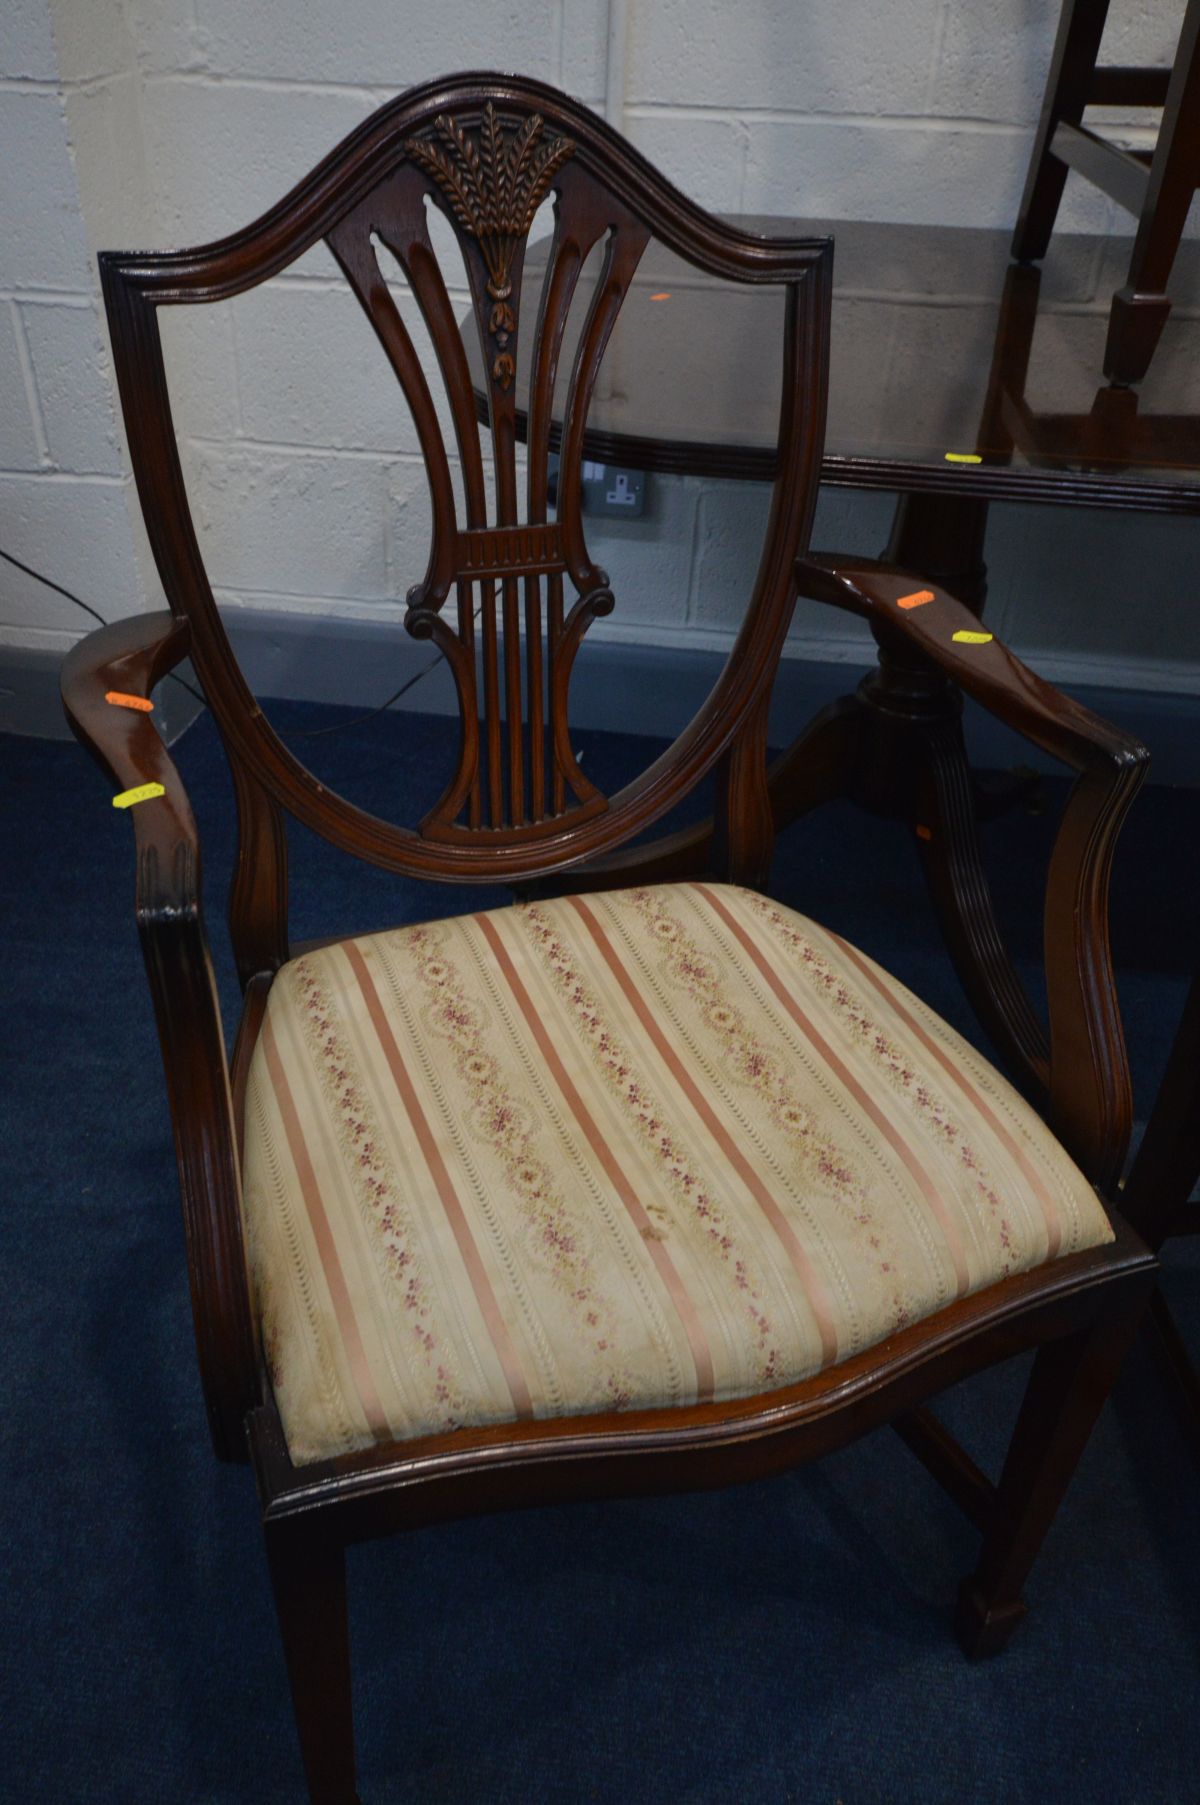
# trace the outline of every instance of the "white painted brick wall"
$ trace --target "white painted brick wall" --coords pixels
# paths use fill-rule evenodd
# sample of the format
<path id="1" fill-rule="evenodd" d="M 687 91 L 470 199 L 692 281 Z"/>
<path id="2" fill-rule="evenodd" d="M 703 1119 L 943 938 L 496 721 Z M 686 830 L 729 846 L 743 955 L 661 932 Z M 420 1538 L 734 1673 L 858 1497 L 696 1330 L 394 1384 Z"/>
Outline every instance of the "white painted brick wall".
<path id="1" fill-rule="evenodd" d="M 193 448 L 190 466 L 193 508 L 212 581 L 230 590 L 279 591 L 307 597 L 326 596 L 342 599 L 383 600 L 389 596 L 384 548 L 388 493 L 385 462 L 370 453 L 298 452 L 257 446 L 228 449 Z"/>
<path id="2" fill-rule="evenodd" d="M 454 5 L 330 5 L 327 0 L 292 0 L 288 6 L 248 5 L 245 0 L 194 0 L 198 47 L 212 73 L 240 77 L 247 74 L 309 84 L 325 83 L 398 90 L 458 68 L 511 68 L 549 79 L 558 79 L 562 10 L 557 0 L 458 0 Z"/>
<path id="3" fill-rule="evenodd" d="M 124 244 L 138 243 L 149 226 L 161 246 L 201 243 L 241 227 L 270 207 L 376 107 L 375 99 L 363 92 L 300 88 L 290 83 L 152 74 L 141 85 L 140 99 L 149 218 L 123 221 L 113 206 L 108 230 L 125 229 Z M 331 272 L 333 265 L 324 250 L 313 266 Z"/>
<path id="4" fill-rule="evenodd" d="M 98 318 L 89 298 L 75 301 L 27 303 L 21 309 L 50 460 L 61 469 L 79 472 L 119 475 L 123 474 L 112 403 L 111 375 Z"/>
<path id="5" fill-rule="evenodd" d="M 56 92 L 40 87 L 5 86 L 0 111 L 0 165 L 5 175 L 0 187 L 0 243 L 3 247 L 5 285 L 75 291 L 87 274 L 86 240 L 63 121 L 62 104 Z"/>
<path id="6" fill-rule="evenodd" d="M 632 105 L 812 114 L 920 115 L 925 111 L 930 68 L 943 0 L 891 0 L 885 13 L 874 0 L 807 0 L 801 9 L 787 0 L 731 6 L 727 0 L 657 0 L 631 8 L 627 94 Z"/>
<path id="7" fill-rule="evenodd" d="M 100 247 L 192 244 L 237 228 L 275 201 L 384 99 L 421 79 L 465 67 L 501 66 L 540 76 L 600 107 L 608 78 L 608 0 L 337 0 L 6 0 L 0 18 L 0 474 L 0 488 L 24 553 L 56 576 L 122 595 L 119 610 L 160 601 L 140 530 L 125 518 L 130 492 L 95 304 L 94 254 Z M 712 208 L 1008 226 L 1014 218 L 1059 5 L 1051 0 L 652 0 L 629 0 L 622 127 L 684 190 Z M 397 609 L 425 565 L 429 506 L 410 421 L 365 323 L 322 246 L 278 280 L 221 308 L 164 311 L 163 336 L 198 524 L 223 601 L 338 614 Z M 1188 606 L 1197 527 L 998 508 L 991 543 L 996 620 L 1020 642 L 1065 656 L 1097 647 L 1109 658 L 1173 655 L 1200 668 L 1200 616 Z M 645 521 L 594 530 L 594 551 L 618 585 L 618 611 L 605 630 L 660 638 L 727 633 L 751 577 L 767 494 L 738 484 L 655 479 Z M 1109 59 L 1169 61 L 1181 0 L 1114 0 Z M 821 497 L 816 541 L 876 552 L 888 534 L 888 498 L 831 492 Z M 67 605 L 1 577 L 0 636 L 68 635 Z M 1092 188 L 1072 177 L 1062 217 L 1066 229 L 1108 229 L 1121 215 Z M 859 641 L 843 619 L 802 610 L 794 643 L 840 656 Z M 1148 558 L 1156 575 L 1155 626 L 1121 588 Z M 887 290 L 887 271 L 863 272 L 862 286 Z"/>
<path id="8" fill-rule="evenodd" d="M 201 307 L 162 308 L 158 319 L 176 430 L 185 445 L 197 440 L 228 446 L 241 434 L 240 391 L 236 361 L 232 301 Z"/>
<path id="9" fill-rule="evenodd" d="M 0 466 L 11 471 L 35 471 L 42 461 L 41 438 L 32 415 L 37 398 L 32 389 L 32 374 L 21 312 L 16 302 L 8 302 L 0 312 Z"/>
<path id="10" fill-rule="evenodd" d="M 320 420 L 320 440 L 327 447 L 418 454 L 420 445 L 405 399 L 363 310 L 346 283 L 339 279 L 335 287 L 306 288 L 293 284 L 268 284 L 237 299 L 233 305 L 242 428 L 246 438 L 304 444 L 310 441 L 314 419 Z M 432 346 L 415 307 L 401 309 L 425 368 L 433 365 Z M 443 431 L 452 430 L 447 408 L 442 408 Z M 434 395 L 444 398 L 440 383 Z M 462 296 L 461 311 L 470 303 Z"/>
<path id="11" fill-rule="evenodd" d="M 35 474 L 0 473 L 0 516 L 4 548 L 25 563 L 83 597 L 112 619 L 138 611 L 139 599 L 134 582 L 130 526 L 120 478 L 84 477 L 46 471 Z M 93 625 L 78 610 L 9 566 L 0 573 L 4 606 L 5 641 L 18 644 L 59 647 L 64 650 Z"/>
<path id="12" fill-rule="evenodd" d="M 39 81 L 53 83 L 57 81 L 57 67 L 49 11 L 44 0 L 8 0 L 0 13 L 0 69 L 7 81 Z"/>
<path id="13" fill-rule="evenodd" d="M 112 619 L 146 605 L 134 564 L 134 537 L 125 495 L 126 483 L 116 437 L 112 384 L 100 331 L 95 284 L 72 155 L 47 0 L 6 0 L 0 11 L 0 387 L 0 547 L 83 597 Z M 0 643 L 58 650 L 70 645 L 89 624 L 82 611 L 9 565 L 0 561 Z"/>

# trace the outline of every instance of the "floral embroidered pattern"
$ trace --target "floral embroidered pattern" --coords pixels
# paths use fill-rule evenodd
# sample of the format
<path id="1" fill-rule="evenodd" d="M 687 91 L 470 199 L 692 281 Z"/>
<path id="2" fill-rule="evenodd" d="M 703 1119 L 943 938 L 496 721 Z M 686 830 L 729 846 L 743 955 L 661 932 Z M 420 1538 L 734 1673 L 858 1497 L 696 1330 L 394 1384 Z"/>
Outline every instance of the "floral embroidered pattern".
<path id="1" fill-rule="evenodd" d="M 771 1049 L 730 997 L 734 988 L 712 955 L 704 952 L 668 905 L 672 890 L 651 888 L 632 891 L 630 897 L 659 954 L 659 970 L 667 982 L 682 989 L 713 1034 L 730 1076 L 756 1093 L 774 1129 L 785 1139 L 801 1169 L 810 1173 L 810 1182 L 837 1205 L 869 1264 L 874 1265 L 888 1299 L 888 1320 L 892 1331 L 905 1326 L 911 1315 L 899 1282 L 899 1262 L 894 1242 L 872 1201 L 867 1182 L 853 1160 L 818 1123 L 814 1110 L 797 1095 L 782 1049 Z"/>
<path id="2" fill-rule="evenodd" d="M 1016 1250 L 1011 1223 L 987 1173 L 978 1150 L 968 1141 L 954 1112 L 928 1082 L 928 1075 L 916 1073 L 912 1062 L 869 1011 L 863 999 L 851 989 L 844 971 L 833 966 L 796 923 L 761 896 L 747 893 L 752 908 L 796 957 L 796 972 L 834 1006 L 850 1037 L 890 1085 L 920 1115 L 934 1138 L 960 1162 L 1004 1253 L 999 1277 L 1015 1269 Z"/>
<path id="3" fill-rule="evenodd" d="M 1033 1199 L 1061 1194 L 1075 1249 L 1113 1238 L 1093 1190 L 1033 1114 L 976 1060 L 957 1075 L 954 1038 L 924 1011 L 916 1031 L 904 995 L 812 923 L 744 890 L 680 884 L 547 902 L 360 939 L 305 955 L 277 975 L 248 1077 L 244 1174 L 248 1242 L 264 1342 L 291 1456 L 300 1465 L 393 1435 L 398 1442 L 460 1426 L 769 1393 L 931 1314 L 945 1302 L 951 1263 L 957 1290 L 975 1289 L 1051 1257 Z"/>
<path id="4" fill-rule="evenodd" d="M 287 968 L 297 1002 L 304 1035 L 324 1090 L 346 1171 L 353 1177 L 361 1203 L 375 1225 L 386 1268 L 397 1289 L 409 1329 L 400 1342 L 410 1358 L 424 1366 L 433 1383 L 433 1396 L 441 1413 L 439 1426 L 449 1429 L 462 1424 L 466 1408 L 453 1350 L 444 1347 L 437 1329 L 437 1305 L 427 1278 L 418 1266 L 395 1175 L 368 1097 L 354 1073 L 354 1061 L 338 1028 L 336 1000 L 309 960 L 302 957 Z"/>
<path id="5" fill-rule="evenodd" d="M 521 909 L 521 919 L 593 1056 L 593 1062 L 654 1155 L 656 1171 L 674 1199 L 677 1208 L 699 1224 L 707 1242 L 731 1272 L 738 1297 L 749 1324 L 751 1342 L 758 1356 L 757 1377 L 762 1384 L 779 1383 L 784 1370 L 783 1358 L 748 1250 L 738 1248 L 729 1216 L 703 1180 L 686 1147 L 671 1130 L 664 1110 L 637 1070 L 582 975 L 569 942 L 563 938 L 547 911 L 534 904 Z M 659 1223 L 670 1225 L 671 1211 L 648 1197 L 644 1207 Z"/>
<path id="6" fill-rule="evenodd" d="M 498 1160 L 511 1193 L 520 1205 L 531 1251 L 570 1308 L 604 1375 L 596 1401 L 621 1409 L 634 1400 L 634 1378 L 619 1351 L 620 1341 L 612 1309 L 597 1286 L 587 1238 L 567 1204 L 550 1165 L 537 1151 L 539 1122 L 514 1095 L 496 1055 L 488 1049 L 485 1019 L 446 950 L 446 931 L 433 925 L 407 930 L 405 949 L 422 990 L 422 1025 L 449 1049 L 457 1077 L 467 1096 L 470 1128 Z"/>

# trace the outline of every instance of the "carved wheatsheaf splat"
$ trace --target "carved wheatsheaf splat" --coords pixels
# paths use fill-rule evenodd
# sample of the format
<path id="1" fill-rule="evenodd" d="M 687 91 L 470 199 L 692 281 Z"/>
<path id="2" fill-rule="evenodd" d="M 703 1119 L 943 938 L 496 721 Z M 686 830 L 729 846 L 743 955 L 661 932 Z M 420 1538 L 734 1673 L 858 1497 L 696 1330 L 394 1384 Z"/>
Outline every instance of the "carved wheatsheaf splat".
<path id="1" fill-rule="evenodd" d="M 574 143 L 561 136 L 539 146 L 545 120 L 533 113 L 507 140 L 491 102 L 487 104 L 476 144 L 450 115 L 440 114 L 434 124 L 448 148 L 443 150 L 432 138 L 410 138 L 405 145 L 410 157 L 438 183 L 461 227 L 478 242 L 488 273 L 487 290 L 493 301 L 487 323 L 496 348 L 490 374 L 505 391 L 515 375 L 515 359 L 507 347 L 517 321 L 509 300 L 512 294 L 511 272 L 514 255 L 523 241 L 558 168 L 574 153 Z"/>
<path id="2" fill-rule="evenodd" d="M 426 577 L 408 592 L 407 629 L 442 649 L 457 684 L 462 724 L 458 769 L 418 830 L 430 840 L 468 841 L 482 832 L 552 833 L 565 817 L 600 812 L 608 803 L 578 768 L 568 726 L 568 689 L 574 661 L 589 625 L 614 607 L 607 576 L 589 557 L 583 532 L 581 485 L 565 474 L 554 520 L 548 520 L 547 466 L 555 379 L 569 311 L 584 261 L 595 246 L 604 244 L 602 271 L 577 343 L 565 405 L 564 464 L 582 457 L 582 426 L 608 339 L 649 233 L 575 161 L 572 139 L 546 136 L 541 114 L 501 118 L 490 104 L 465 122 L 440 112 L 426 133 L 404 140 L 408 159 L 367 195 L 328 234 L 328 241 L 373 326 L 412 409 L 430 482 L 433 531 Z M 488 390 L 495 505 L 489 510 L 464 333 L 429 235 L 428 199 L 446 215 L 460 239 Z M 529 344 L 528 485 L 523 512 L 516 471 L 515 393 L 525 241 L 538 208 L 553 190 L 555 233 Z M 445 384 L 463 474 L 466 521 L 459 522 L 446 441 L 428 377 L 380 266 L 377 245 L 394 255 L 421 311 Z M 447 618 L 453 592 L 456 620 Z"/>

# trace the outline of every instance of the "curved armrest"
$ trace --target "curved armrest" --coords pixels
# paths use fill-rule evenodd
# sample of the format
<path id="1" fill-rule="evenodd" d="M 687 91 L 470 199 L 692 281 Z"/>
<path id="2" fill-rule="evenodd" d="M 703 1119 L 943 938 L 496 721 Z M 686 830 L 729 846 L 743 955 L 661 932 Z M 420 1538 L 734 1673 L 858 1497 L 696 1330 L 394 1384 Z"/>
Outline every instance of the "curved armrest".
<path id="1" fill-rule="evenodd" d="M 199 844 L 194 820 L 182 781 L 150 714 L 107 702 L 109 692 L 149 699 L 153 686 L 187 655 L 191 628 L 166 611 L 117 621 L 80 640 L 65 657 L 60 678 L 64 707 L 72 731 L 105 771 L 118 793 L 151 782 L 162 783 L 165 794 L 130 808 L 138 856 L 137 901 L 139 923 L 160 911 L 199 909 Z"/>
<path id="2" fill-rule="evenodd" d="M 1147 768 L 1149 754 L 1141 743 L 1043 681 L 992 634 L 984 641 L 954 639 L 954 634 L 984 632 L 974 614 L 939 586 L 880 561 L 848 557 L 800 559 L 797 569 L 798 592 L 864 616 L 881 644 L 918 652 L 1007 725 L 1079 773 L 1067 802 L 1051 857 L 1045 896 L 1044 944 L 1050 1036 L 1049 1111 L 1056 1132 L 1092 1180 L 1104 1189 L 1116 1183 L 1126 1154 L 1132 1118 L 1132 1092 L 1113 976 L 1108 929 L 1108 885 L 1116 837 Z M 932 600 L 901 609 L 900 599 L 924 590 Z"/>
<path id="3" fill-rule="evenodd" d="M 223 1458 L 244 1458 L 244 1414 L 258 1402 L 257 1359 L 241 1226 L 240 1184 L 226 1055 L 211 958 L 202 914 L 200 849 L 195 823 L 182 780 L 149 714 L 105 701 L 109 691 L 146 698 L 157 681 L 186 656 L 190 634 L 187 624 L 164 612 L 118 621 L 85 637 L 64 659 L 60 684 L 71 729 L 104 769 L 118 793 L 155 781 L 165 793 L 130 807 L 136 848 L 136 913 L 167 1079 L 181 1186 L 194 1320 L 206 1404 L 214 1443 Z"/>
<path id="4" fill-rule="evenodd" d="M 1077 771 L 1097 766 L 1112 770 L 1128 763 L 1143 769 L 1149 758 L 1145 746 L 1038 677 L 993 634 L 982 644 L 954 640 L 954 634 L 984 632 L 976 615 L 938 585 L 882 561 L 849 558 L 803 558 L 796 564 L 799 593 L 857 614 L 868 620 L 883 642 L 900 641 L 917 650 L 947 674 L 959 688 L 1016 731 Z M 902 610 L 900 598 L 923 592 L 931 594 L 932 601 Z"/>

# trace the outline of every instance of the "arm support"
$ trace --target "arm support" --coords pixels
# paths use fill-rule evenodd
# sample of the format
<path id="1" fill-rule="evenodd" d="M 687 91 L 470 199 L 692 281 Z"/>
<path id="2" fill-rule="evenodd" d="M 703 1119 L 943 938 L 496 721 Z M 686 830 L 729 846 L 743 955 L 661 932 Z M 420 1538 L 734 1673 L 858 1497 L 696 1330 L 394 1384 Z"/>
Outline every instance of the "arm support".
<path id="1" fill-rule="evenodd" d="M 166 793 L 130 807 L 136 848 L 136 915 L 158 1028 L 170 1100 L 183 1204 L 193 1311 L 203 1386 L 214 1444 L 223 1458 L 244 1458 L 244 1414 L 258 1403 L 257 1360 L 241 1227 L 240 1179 L 235 1147 L 228 1069 L 210 953 L 202 915 L 200 851 L 196 828 L 183 784 L 150 715 L 106 702 L 107 691 L 146 697 L 156 682 L 188 653 L 189 627 L 165 612 L 122 620 L 86 636 L 65 658 L 61 680 L 65 710 L 73 732 L 106 772 L 116 792 L 157 781 Z"/>
<path id="2" fill-rule="evenodd" d="M 1132 1115 L 1132 1095 L 1111 963 L 1108 929 L 1108 884 L 1116 836 L 1145 773 L 1149 755 L 1141 744 L 1040 679 L 992 635 L 983 644 L 954 639 L 956 633 L 980 634 L 978 618 L 941 588 L 881 562 L 851 557 L 801 560 L 797 568 L 800 593 L 859 614 L 869 622 L 880 644 L 919 653 L 1004 723 L 1077 772 L 1052 853 L 1046 889 L 1044 939 L 1050 1034 L 1049 1109 L 1055 1131 L 1095 1184 L 1114 1185 L 1124 1161 Z M 899 600 L 922 590 L 933 600 L 902 609 Z"/>

